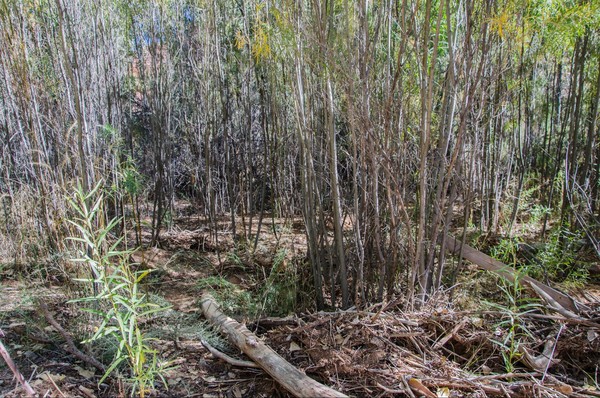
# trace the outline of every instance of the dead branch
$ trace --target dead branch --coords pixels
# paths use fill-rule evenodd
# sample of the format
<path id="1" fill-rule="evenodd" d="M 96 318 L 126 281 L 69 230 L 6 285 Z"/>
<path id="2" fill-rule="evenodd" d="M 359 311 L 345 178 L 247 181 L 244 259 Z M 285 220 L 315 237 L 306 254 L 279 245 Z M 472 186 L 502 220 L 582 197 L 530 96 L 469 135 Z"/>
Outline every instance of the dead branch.
<path id="1" fill-rule="evenodd" d="M 87 363 L 104 372 L 106 369 L 106 367 L 96 359 L 85 354 L 78 349 L 75 345 L 71 337 L 58 323 L 54 318 L 50 312 L 47 306 L 44 302 L 40 300 L 39 305 L 46 319 L 61 335 L 65 341 L 67 345 L 64 349 L 84 362 Z"/>
<path id="2" fill-rule="evenodd" d="M 282 326 L 300 326 L 304 323 L 302 320 L 294 316 L 283 317 L 285 318 L 275 317 L 271 317 L 261 318 L 256 320 L 249 324 L 249 328 L 254 330 L 259 327 L 265 329 L 270 329 Z"/>
<path id="3" fill-rule="evenodd" d="M 447 387 L 452 389 L 461 390 L 474 391 L 481 390 L 487 394 L 498 395 L 504 395 L 510 398 L 514 395 L 505 389 L 503 384 L 498 383 L 498 387 L 496 387 L 481 383 L 477 383 L 468 379 L 452 379 L 452 380 L 428 378 L 423 380 L 424 384 L 434 387 Z"/>
<path id="4" fill-rule="evenodd" d="M 201 299 L 201 304 L 204 315 L 210 322 L 221 330 L 228 338 L 234 344 L 287 390 L 295 396 L 300 397 L 330 397 L 337 398 L 348 396 L 321 384 L 310 378 L 286 361 L 272 349 L 263 343 L 243 325 L 223 314 L 212 296 L 205 292 Z"/>
<path id="5" fill-rule="evenodd" d="M 406 390 L 402 389 L 403 390 L 397 389 L 392 389 L 385 386 L 378 382 L 377 383 L 377 387 L 388 393 L 395 394 L 405 394 L 406 392 Z"/>
<path id="6" fill-rule="evenodd" d="M 578 314 L 583 310 L 590 310 L 586 306 L 577 302 L 571 297 L 528 276 L 524 276 L 519 279 L 519 283 L 526 288 L 532 288 L 541 299 L 546 302 L 546 306 L 568 318 L 582 319 Z M 516 279 L 516 275 L 510 267 L 503 263 L 458 240 L 450 235 L 447 235 L 445 242 L 446 250 L 453 254 L 461 255 L 465 259 L 476 265 L 481 269 L 490 271 L 512 282 Z"/>
<path id="7" fill-rule="evenodd" d="M 491 380 L 515 379 L 520 378 L 531 379 L 535 377 L 542 375 L 536 372 L 526 373 L 514 373 L 510 373 L 486 375 L 473 377 L 468 379 L 469 382 L 473 382 Z"/>
<path id="8" fill-rule="evenodd" d="M 401 377 L 401 380 L 405 388 L 405 391 L 410 398 L 416 398 L 416 397 L 408 383 L 407 378 L 405 377 Z"/>
<path id="9" fill-rule="evenodd" d="M 207 341 L 201 339 L 201 344 L 214 356 L 225 361 L 230 364 L 234 366 L 240 367 L 261 368 L 253 362 L 240 360 L 233 358 L 226 354 L 221 352 L 215 348 L 210 345 Z"/>
<path id="10" fill-rule="evenodd" d="M 4 359 L 7 365 L 11 370 L 14 376 L 18 382 L 23 388 L 26 394 L 31 397 L 35 397 L 37 395 L 33 389 L 25 379 L 23 375 L 21 374 L 1 340 L 0 341 L 0 354 Z M 0 328 L 0 337 L 4 337 L 4 334 Z"/>
<path id="11" fill-rule="evenodd" d="M 53 375 L 48 374 L 47 380 L 49 380 L 52 385 L 55 389 L 59 396 L 63 398 L 66 398 L 65 394 L 62 392 L 54 380 L 55 379 L 51 376 Z"/>
<path id="12" fill-rule="evenodd" d="M 457 323 L 450 333 L 449 333 L 434 344 L 433 349 L 437 349 L 445 345 L 449 340 L 453 338 L 458 334 L 459 330 L 463 328 L 468 322 L 468 318 L 464 318 L 461 322 Z"/>

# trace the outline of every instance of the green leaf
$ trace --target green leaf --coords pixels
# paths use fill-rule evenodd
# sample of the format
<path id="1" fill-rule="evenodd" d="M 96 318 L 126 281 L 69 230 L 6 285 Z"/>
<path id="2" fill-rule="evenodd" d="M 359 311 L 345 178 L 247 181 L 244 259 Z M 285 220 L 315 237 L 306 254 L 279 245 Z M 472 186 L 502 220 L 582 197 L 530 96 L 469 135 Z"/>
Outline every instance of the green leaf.
<path id="1" fill-rule="evenodd" d="M 133 338 L 135 335 L 136 326 L 135 317 L 131 317 L 130 319 L 128 332 L 129 344 L 132 348 L 133 346 Z"/>
<path id="2" fill-rule="evenodd" d="M 145 316 L 146 316 L 159 312 L 168 310 L 171 307 L 161 307 L 157 306 L 157 308 L 153 308 L 149 310 L 144 311 L 139 314 L 140 317 Z"/>
<path id="3" fill-rule="evenodd" d="M 148 275 L 153 270 L 145 270 L 140 273 L 136 279 L 137 284 L 138 283 Z"/>
<path id="4" fill-rule="evenodd" d="M 88 213 L 89 215 L 94 216 L 96 215 L 102 204 L 104 199 L 103 196 L 104 195 L 99 195 L 98 197 L 92 206 L 91 210 Z"/>
<path id="5" fill-rule="evenodd" d="M 87 313 L 88 313 L 99 316 L 100 317 L 104 317 L 105 315 L 105 313 L 101 311 L 88 308 L 82 308 L 81 310 Z M 92 300 L 89 300 L 89 301 L 93 301 Z M 94 301 L 96 301 L 97 300 L 93 300 Z"/>
<path id="6" fill-rule="evenodd" d="M 104 375 L 102 377 L 99 382 L 99 384 L 103 383 L 106 378 L 126 359 L 122 356 L 118 356 L 113 362 L 106 371 Z"/>

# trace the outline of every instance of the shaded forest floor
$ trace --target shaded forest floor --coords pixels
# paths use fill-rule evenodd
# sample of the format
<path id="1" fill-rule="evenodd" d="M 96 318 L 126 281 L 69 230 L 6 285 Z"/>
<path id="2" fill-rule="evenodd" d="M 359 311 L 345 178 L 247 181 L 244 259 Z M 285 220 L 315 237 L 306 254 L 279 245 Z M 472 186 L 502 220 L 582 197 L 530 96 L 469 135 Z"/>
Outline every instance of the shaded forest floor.
<path id="1" fill-rule="evenodd" d="M 259 369 L 234 367 L 210 354 L 200 343 L 200 339 L 207 340 L 218 349 L 240 359 L 239 351 L 224 340 L 204 320 L 198 301 L 202 290 L 211 290 L 226 312 L 244 323 L 289 362 L 319 381 L 350 396 L 363 397 L 600 397 L 600 330 L 592 323 L 565 320 L 529 304 L 511 305 L 497 278 L 468 268 L 463 271 L 455 288 L 437 295 L 420 309 L 408 311 L 403 300 L 386 302 L 361 310 L 314 313 L 303 281 L 310 280 L 310 271 L 304 260 L 306 248 L 301 220 L 265 219 L 256 249 L 253 254 L 233 243 L 227 219 L 219 223 L 217 238 L 201 218 L 189 212 L 187 216 L 177 217 L 170 229 L 162 234 L 161 246 L 136 253 L 133 259 L 152 271 L 146 283 L 149 300 L 172 308 L 144 322 L 143 330 L 155 339 L 152 344 L 173 367 L 165 375 L 169 390 L 160 385 L 151 397 L 288 397 L 288 393 Z M 46 321 L 36 304 L 38 299 L 46 302 L 55 318 L 78 342 L 89 330 L 91 318 L 68 301 L 81 286 L 65 277 L 57 259 L 43 265 L 45 278 L 26 276 L 5 265 L 0 270 L 0 328 L 6 333 L 2 339 L 21 371 L 40 395 L 46 397 L 109 397 L 126 396 L 125 387 L 112 377 L 97 385 L 102 375 L 65 351 L 63 338 Z M 597 323 L 600 307 L 600 285 L 592 279 L 588 285 L 569 293 L 594 310 Z M 21 397 L 9 369 L 0 362 L 0 397 Z M 87 353 L 108 364 L 114 347 L 100 342 Z M 291 280 L 297 291 L 286 284 Z M 255 242 L 249 238 L 248 248 Z"/>

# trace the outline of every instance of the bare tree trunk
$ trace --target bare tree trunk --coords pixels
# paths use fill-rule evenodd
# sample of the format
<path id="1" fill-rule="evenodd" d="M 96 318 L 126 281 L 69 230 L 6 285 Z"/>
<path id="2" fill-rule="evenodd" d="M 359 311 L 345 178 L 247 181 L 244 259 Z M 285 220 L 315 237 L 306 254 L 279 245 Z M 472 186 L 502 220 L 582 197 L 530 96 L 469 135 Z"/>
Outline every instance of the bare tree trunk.
<path id="1" fill-rule="evenodd" d="M 349 305 L 348 278 L 345 257 L 345 249 L 344 247 L 341 204 L 337 167 L 338 167 L 337 149 L 334 125 L 334 115 L 333 92 L 331 81 L 329 77 L 327 79 L 327 96 L 328 104 L 327 121 L 329 144 L 330 158 L 330 172 L 333 208 L 333 214 L 334 234 L 337 256 L 337 260 L 340 276 L 340 283 L 342 295 L 342 308 L 347 308 Z"/>
<path id="2" fill-rule="evenodd" d="M 71 90 L 70 91 L 74 101 L 76 117 L 77 139 L 78 152 L 81 170 L 80 171 L 83 184 L 83 188 L 85 192 L 89 191 L 91 187 L 88 175 L 88 169 L 86 159 L 84 140 L 84 124 L 85 124 L 80 95 L 80 85 L 77 78 L 78 64 L 78 57 L 77 50 L 73 44 L 73 39 L 71 30 L 60 0 L 55 0 L 59 15 L 59 28 L 60 42 L 65 68 L 69 81 Z M 65 25 L 69 35 L 70 43 L 73 54 L 73 59 L 67 49 L 67 41 L 65 33 Z"/>

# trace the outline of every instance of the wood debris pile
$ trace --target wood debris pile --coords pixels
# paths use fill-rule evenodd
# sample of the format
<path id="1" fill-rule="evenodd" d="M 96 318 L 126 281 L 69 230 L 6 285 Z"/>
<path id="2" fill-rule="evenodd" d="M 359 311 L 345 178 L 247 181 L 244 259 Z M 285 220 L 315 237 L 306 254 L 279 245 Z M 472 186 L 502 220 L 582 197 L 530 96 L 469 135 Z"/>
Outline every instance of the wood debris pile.
<path id="1" fill-rule="evenodd" d="M 600 397 L 600 391 L 594 389 L 592 377 L 598 377 L 600 358 L 600 331 L 595 327 L 567 320 L 558 321 L 541 313 L 525 314 L 517 320 L 522 323 L 517 334 L 510 338 L 506 313 L 491 311 L 475 313 L 459 312 L 432 308 L 426 311 L 406 313 L 395 310 L 372 312 L 354 311 L 305 315 L 265 332 L 265 342 L 296 367 L 304 370 L 306 374 L 351 396 L 480 397 Z M 263 326 L 268 326 L 273 320 L 267 320 Z"/>

